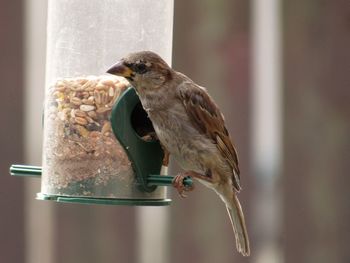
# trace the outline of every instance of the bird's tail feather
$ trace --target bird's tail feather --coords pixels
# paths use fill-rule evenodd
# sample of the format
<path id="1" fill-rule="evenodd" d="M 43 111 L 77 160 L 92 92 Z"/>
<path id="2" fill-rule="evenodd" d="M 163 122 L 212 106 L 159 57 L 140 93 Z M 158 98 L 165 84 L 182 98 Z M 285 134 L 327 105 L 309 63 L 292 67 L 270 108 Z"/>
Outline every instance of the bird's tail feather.
<path id="1" fill-rule="evenodd" d="M 250 255 L 250 251 L 248 235 L 244 217 L 242 209 L 239 201 L 236 195 L 234 193 L 233 195 L 233 200 L 227 204 L 226 205 L 227 210 L 232 224 L 235 236 L 237 249 L 243 256 L 248 256 Z"/>

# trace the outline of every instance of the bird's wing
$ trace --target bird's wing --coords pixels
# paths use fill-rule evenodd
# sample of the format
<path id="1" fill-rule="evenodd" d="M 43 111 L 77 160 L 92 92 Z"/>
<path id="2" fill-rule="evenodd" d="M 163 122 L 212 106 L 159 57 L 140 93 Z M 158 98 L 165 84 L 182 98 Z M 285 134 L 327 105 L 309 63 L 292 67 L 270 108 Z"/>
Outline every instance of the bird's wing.
<path id="1" fill-rule="evenodd" d="M 232 168 L 233 172 L 233 183 L 236 190 L 240 191 L 240 171 L 238 165 L 238 158 L 237 153 L 233 145 L 229 134 L 225 126 L 224 118 L 221 112 L 213 100 L 204 89 L 191 82 L 187 82 L 179 86 L 178 93 L 179 98 L 182 102 L 187 113 L 190 119 L 200 133 L 205 134 L 215 143 L 221 154 Z"/>

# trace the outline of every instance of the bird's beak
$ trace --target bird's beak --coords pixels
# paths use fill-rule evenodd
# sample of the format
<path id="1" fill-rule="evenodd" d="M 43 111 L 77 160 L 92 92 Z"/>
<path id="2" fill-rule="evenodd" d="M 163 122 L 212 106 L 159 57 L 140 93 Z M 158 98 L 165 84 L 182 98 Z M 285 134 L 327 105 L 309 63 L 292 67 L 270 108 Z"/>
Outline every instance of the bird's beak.
<path id="1" fill-rule="evenodd" d="M 128 67 L 121 61 L 119 61 L 108 69 L 107 72 L 108 73 L 119 76 L 122 76 L 126 78 L 131 78 L 133 74 L 133 71 Z"/>

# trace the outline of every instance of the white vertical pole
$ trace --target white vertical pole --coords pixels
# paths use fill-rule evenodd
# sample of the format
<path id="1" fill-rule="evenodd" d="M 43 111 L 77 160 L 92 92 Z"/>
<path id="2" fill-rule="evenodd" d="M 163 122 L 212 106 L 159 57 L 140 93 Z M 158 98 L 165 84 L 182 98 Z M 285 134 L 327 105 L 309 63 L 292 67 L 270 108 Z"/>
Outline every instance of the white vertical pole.
<path id="1" fill-rule="evenodd" d="M 138 243 L 138 263 L 168 263 L 169 261 L 168 253 L 169 245 L 169 239 L 168 235 L 169 231 L 169 207 L 141 207 L 137 209 Z M 161 173 L 163 175 L 168 173 L 167 168 L 163 166 Z"/>
<path id="2" fill-rule="evenodd" d="M 47 1 L 42 1 L 30 0 L 25 2 L 25 69 L 24 105 L 25 110 L 24 115 L 24 124 L 25 160 L 27 164 L 41 165 L 42 139 L 42 124 L 41 115 L 43 108 L 45 73 L 46 27 L 46 19 Z M 39 202 L 35 200 L 36 193 L 40 191 L 40 179 L 31 179 L 26 181 L 25 207 L 26 225 L 26 263 L 32 263 L 43 262 L 50 263 L 54 262 L 53 244 L 54 240 L 53 235 L 53 210 L 50 202 Z"/>
<path id="3" fill-rule="evenodd" d="M 253 68 L 252 117 L 252 161 L 258 189 L 253 200 L 254 204 L 254 226 L 253 231 L 260 243 L 256 244 L 254 255 L 254 262 L 266 262 L 273 263 L 281 262 L 281 249 L 278 243 L 278 238 L 281 218 L 280 213 L 280 196 L 278 184 L 282 152 L 281 145 L 282 127 L 281 118 L 282 114 L 281 77 L 281 13 L 280 0 L 254 0 L 252 7 L 252 37 L 253 49 L 252 62 Z"/>

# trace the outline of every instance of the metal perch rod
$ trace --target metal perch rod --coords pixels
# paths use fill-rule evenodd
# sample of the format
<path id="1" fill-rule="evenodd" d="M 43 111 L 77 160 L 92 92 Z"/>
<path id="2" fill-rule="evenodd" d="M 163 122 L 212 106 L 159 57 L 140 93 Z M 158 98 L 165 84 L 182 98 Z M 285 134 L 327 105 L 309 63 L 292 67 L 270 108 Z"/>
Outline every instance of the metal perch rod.
<path id="1" fill-rule="evenodd" d="M 10 174 L 13 176 L 21 176 L 36 177 L 40 177 L 42 173 L 42 167 L 38 166 L 22 165 L 15 164 L 10 167 Z M 147 184 L 151 186 L 153 185 L 162 186 L 172 186 L 172 182 L 174 178 L 173 176 L 157 175 L 149 175 L 147 178 Z M 189 186 L 188 187 L 192 186 L 193 182 L 191 178 L 190 177 L 186 177 L 183 182 L 185 186 Z"/>

